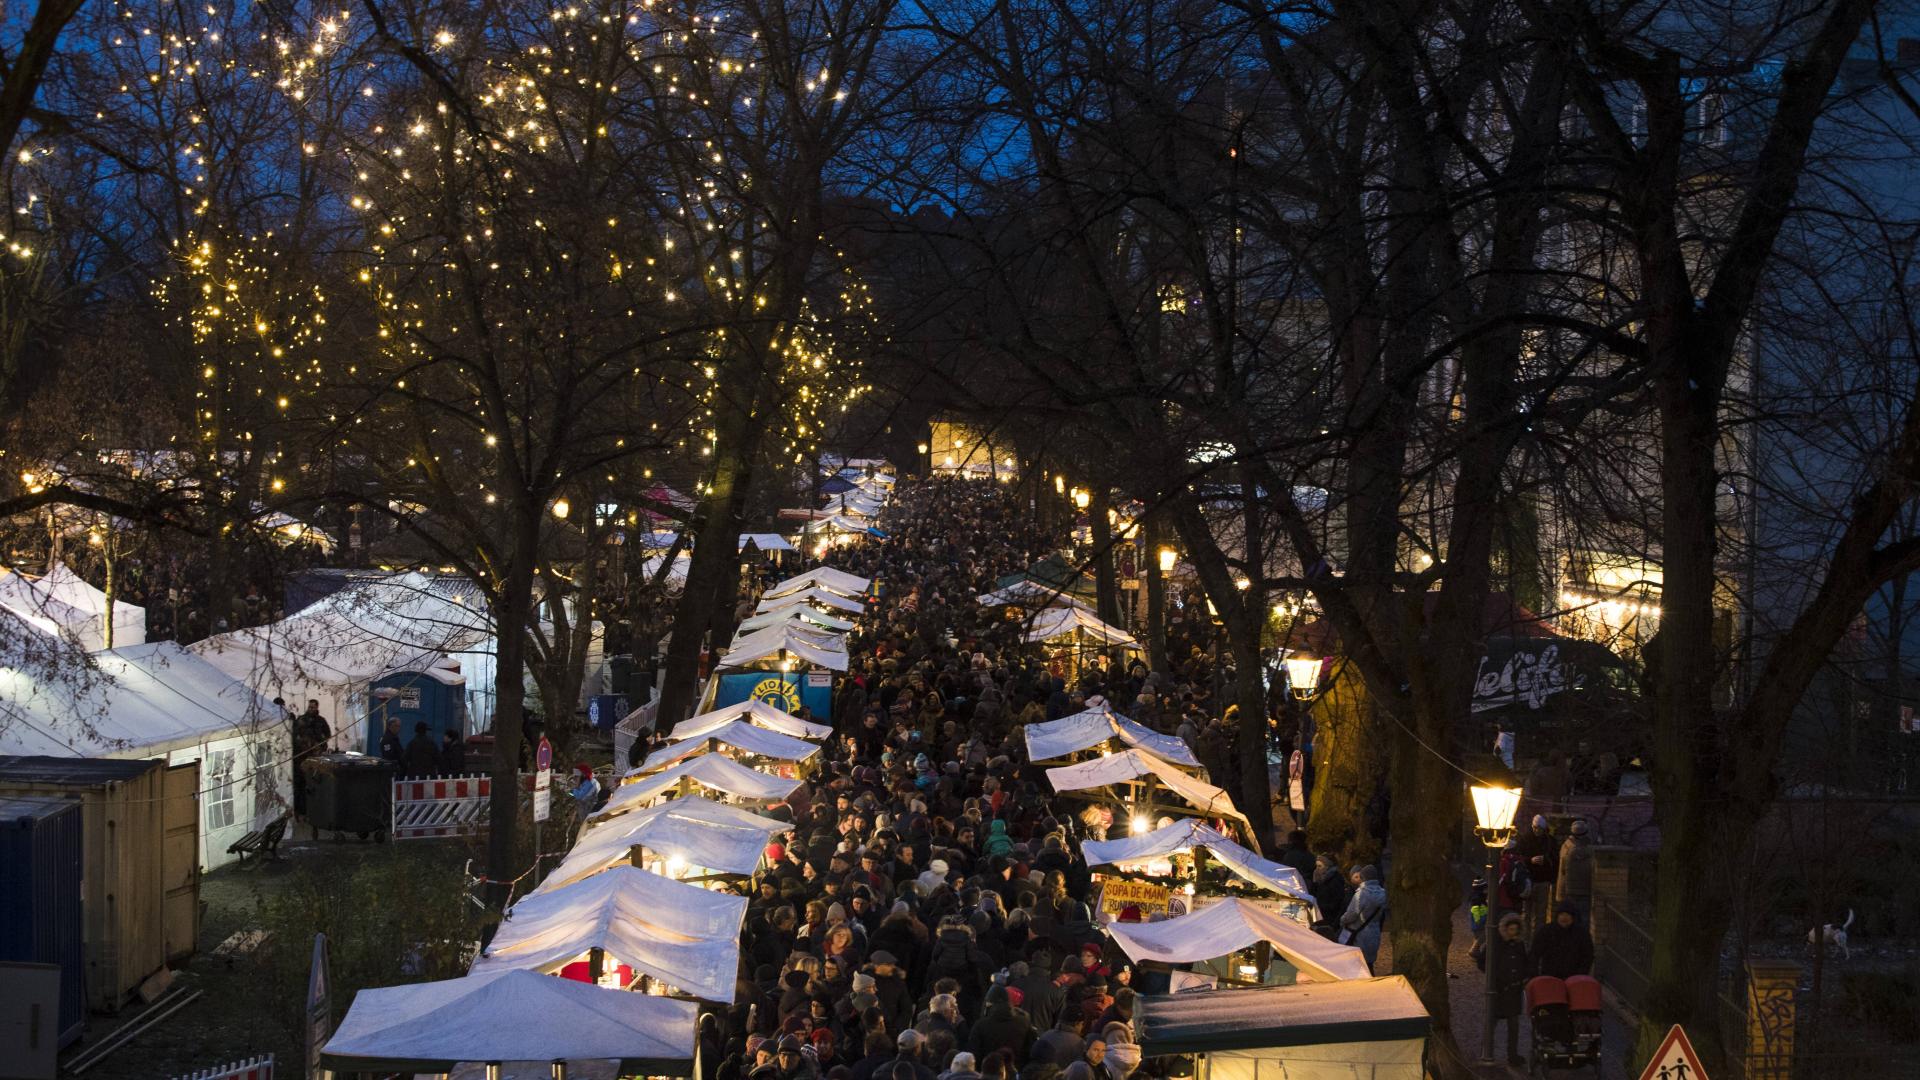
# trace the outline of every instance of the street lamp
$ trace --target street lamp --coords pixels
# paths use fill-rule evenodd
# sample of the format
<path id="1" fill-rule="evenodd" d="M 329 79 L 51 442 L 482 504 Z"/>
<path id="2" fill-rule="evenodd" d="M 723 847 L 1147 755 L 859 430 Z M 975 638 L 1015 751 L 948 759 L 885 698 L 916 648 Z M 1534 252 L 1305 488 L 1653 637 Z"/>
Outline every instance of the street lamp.
<path id="1" fill-rule="evenodd" d="M 1284 658 L 1283 662 L 1289 687 L 1294 697 L 1303 701 L 1310 700 L 1315 696 L 1322 666 L 1321 659 L 1304 652 L 1297 652 Z"/>
<path id="2" fill-rule="evenodd" d="M 552 515 L 557 519 L 564 520 L 570 515 L 570 502 L 564 497 L 560 497 L 552 504 L 551 509 Z"/>
<path id="3" fill-rule="evenodd" d="M 1476 821 L 1475 833 L 1487 849 L 1487 914 L 1484 927 L 1485 1011 L 1483 1022 L 1483 1063 L 1494 1062 L 1494 1029 L 1497 1010 L 1497 956 L 1496 945 L 1499 917 L 1499 894 L 1497 876 L 1497 856 L 1514 834 L 1514 821 L 1523 793 L 1520 789 L 1476 784 L 1471 789 Z"/>
<path id="4" fill-rule="evenodd" d="M 1177 553 L 1173 548 L 1162 547 L 1158 553 L 1158 559 L 1161 575 L 1171 575 L 1177 561 Z"/>
<path id="5" fill-rule="evenodd" d="M 1090 492 L 1084 489 L 1076 489 L 1073 494 L 1073 500 L 1077 509 L 1084 511 L 1088 509 L 1091 499 Z"/>
<path id="6" fill-rule="evenodd" d="M 1062 474 L 1056 474 L 1053 478 L 1055 490 L 1057 495 L 1064 495 L 1066 491 L 1064 477 Z"/>

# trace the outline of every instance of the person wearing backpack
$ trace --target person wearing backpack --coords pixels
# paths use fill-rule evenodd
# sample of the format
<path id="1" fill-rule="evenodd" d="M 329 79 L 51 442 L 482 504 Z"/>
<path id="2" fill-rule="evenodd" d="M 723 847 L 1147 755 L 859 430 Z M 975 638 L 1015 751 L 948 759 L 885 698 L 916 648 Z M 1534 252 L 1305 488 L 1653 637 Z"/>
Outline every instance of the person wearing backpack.
<path id="1" fill-rule="evenodd" d="M 1377 866 L 1369 865 L 1354 870 L 1352 878 L 1356 888 L 1340 921 L 1342 929 L 1339 942 L 1360 948 L 1370 968 L 1375 964 L 1380 946 L 1382 930 L 1387 911 L 1387 897 Z"/>

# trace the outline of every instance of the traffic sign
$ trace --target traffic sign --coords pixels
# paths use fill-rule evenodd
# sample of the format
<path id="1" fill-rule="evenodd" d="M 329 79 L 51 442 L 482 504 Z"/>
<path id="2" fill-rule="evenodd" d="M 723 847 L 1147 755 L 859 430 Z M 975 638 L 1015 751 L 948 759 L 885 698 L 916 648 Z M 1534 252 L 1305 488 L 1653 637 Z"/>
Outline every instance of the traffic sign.
<path id="1" fill-rule="evenodd" d="M 1707 1075 L 1682 1028 L 1676 1024 L 1667 1035 L 1640 1076 L 1639 1080 L 1707 1080 Z"/>
<path id="2" fill-rule="evenodd" d="M 550 812 L 552 769 L 552 746 L 544 735 L 539 742 L 536 755 L 536 771 L 533 795 L 533 821 L 539 823 L 547 820 Z"/>

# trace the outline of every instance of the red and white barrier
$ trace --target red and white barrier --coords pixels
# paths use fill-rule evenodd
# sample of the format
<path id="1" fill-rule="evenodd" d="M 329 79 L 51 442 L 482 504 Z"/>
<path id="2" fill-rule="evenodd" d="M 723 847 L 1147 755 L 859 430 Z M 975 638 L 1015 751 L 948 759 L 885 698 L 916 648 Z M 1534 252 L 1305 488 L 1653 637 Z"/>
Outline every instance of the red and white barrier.
<path id="1" fill-rule="evenodd" d="M 271 1053 L 224 1066 L 215 1067 L 177 1076 L 173 1080 L 272 1080 L 274 1071 L 274 1058 Z"/>
<path id="2" fill-rule="evenodd" d="M 493 779 L 484 775 L 457 776 L 395 779 L 392 788 L 390 836 L 394 839 L 435 838 L 469 835 L 485 829 Z"/>

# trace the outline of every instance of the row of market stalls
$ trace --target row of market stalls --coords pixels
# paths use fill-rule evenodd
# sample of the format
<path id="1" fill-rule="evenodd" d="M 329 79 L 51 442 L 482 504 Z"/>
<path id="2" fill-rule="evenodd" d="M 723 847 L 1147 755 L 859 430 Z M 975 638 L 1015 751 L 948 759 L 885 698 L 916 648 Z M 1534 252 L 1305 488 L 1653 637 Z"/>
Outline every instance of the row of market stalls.
<path id="1" fill-rule="evenodd" d="M 1129 655 L 1138 653 L 1142 646 L 1129 632 L 1101 620 L 1091 602 L 1090 587 L 1084 576 L 1057 557 L 1049 557 L 1023 571 L 998 580 L 995 590 L 975 598 L 980 606 L 1006 609 L 1006 617 L 1022 621 L 1026 642 L 1042 645 L 1050 661 L 1057 662 L 1063 669 L 1073 673 L 1094 657 L 1116 651 Z"/>
<path id="2" fill-rule="evenodd" d="M 630 770 L 602 807 L 588 816 L 573 846 L 532 891 L 515 903 L 464 979 L 363 991 L 323 1050 L 322 1063 L 335 1071 L 449 1072 L 478 1063 L 492 1072 L 512 1063 L 535 1063 L 554 1074 L 694 1076 L 699 1012 L 733 1003 L 746 898 L 716 889 L 762 870 L 767 845 L 791 826 L 761 812 L 791 796 L 832 728 L 799 715 L 813 688 L 848 668 L 846 639 L 872 582 L 822 567 L 770 587 L 720 659 L 702 696 L 706 710 L 672 727 L 664 744 Z M 630 741 L 644 713 L 638 709 L 618 729 Z"/>

